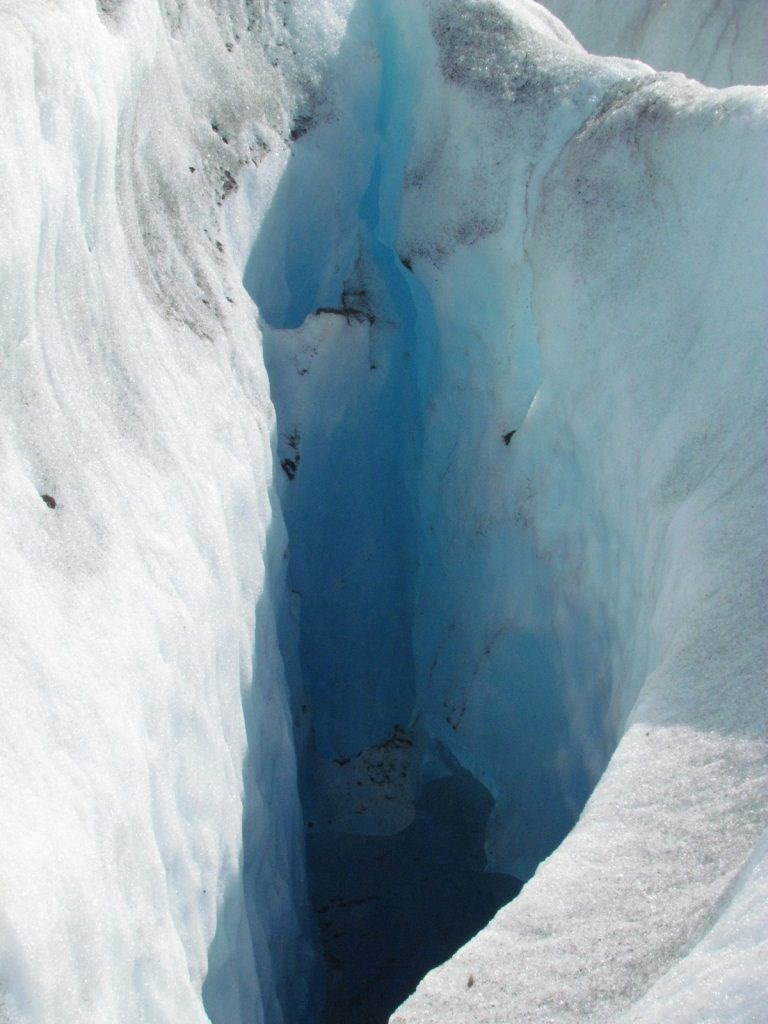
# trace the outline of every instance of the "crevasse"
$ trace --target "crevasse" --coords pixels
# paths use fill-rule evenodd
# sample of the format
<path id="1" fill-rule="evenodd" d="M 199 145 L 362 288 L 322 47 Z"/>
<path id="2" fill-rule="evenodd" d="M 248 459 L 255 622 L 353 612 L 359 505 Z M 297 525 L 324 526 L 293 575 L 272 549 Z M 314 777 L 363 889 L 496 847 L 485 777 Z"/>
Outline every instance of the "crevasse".
<path id="1" fill-rule="evenodd" d="M 514 325 L 488 323 L 489 337 L 476 336 L 472 304 L 497 301 L 483 280 L 484 268 L 466 267 L 465 291 L 442 338 L 428 283 L 429 271 L 417 254 L 397 248 L 413 132 L 425 131 L 414 116 L 435 58 L 428 22 L 401 5 L 356 5 L 337 61 L 341 90 L 330 125 L 321 116 L 303 127 L 246 269 L 245 283 L 266 320 L 265 353 L 277 415 L 277 476 L 288 535 L 288 623 L 283 640 L 295 695 L 310 879 L 329 976 L 324 1021 L 385 1019 L 425 972 L 472 935 L 569 832 L 601 764 L 585 769 L 572 739 L 558 644 L 524 531 L 511 528 L 491 552 L 480 546 L 479 558 L 500 559 L 499 567 L 462 563 L 446 567 L 441 547 L 445 534 L 474 530 L 463 509 L 444 505 L 444 459 L 466 434 L 488 433 L 488 407 L 471 392 L 498 389 L 497 374 L 511 379 L 517 406 L 492 436 L 500 473 L 504 471 L 537 383 L 537 333 L 530 309 L 531 273 L 524 253 L 520 257 Z M 540 604 L 532 629 L 501 608 L 506 598 L 492 593 L 502 563 L 524 602 Z M 462 329 L 475 334 L 474 367 L 452 350 Z M 476 588 L 479 573 L 490 588 L 482 609 L 465 602 L 462 587 Z M 467 396 L 453 396 L 454 358 L 466 375 Z M 578 737 L 604 757 L 605 749 L 582 720 Z M 418 953 L 402 933 L 410 919 L 419 930 Z M 518 339 L 510 362 L 507 329 Z"/>
<path id="2" fill-rule="evenodd" d="M 0 253 L 0 531 L 0 1018 L 6 1024 L 283 1023 L 387 1012 L 418 983 L 394 1017 L 398 1024 L 743 1024 L 764 1019 L 768 724 L 765 680 L 766 504 L 764 453 L 768 108 L 765 80 L 764 0 L 551 1 L 588 48 L 648 61 L 591 55 L 535 0 L 16 0 L 0 9 L 0 203 L 4 235 Z"/>

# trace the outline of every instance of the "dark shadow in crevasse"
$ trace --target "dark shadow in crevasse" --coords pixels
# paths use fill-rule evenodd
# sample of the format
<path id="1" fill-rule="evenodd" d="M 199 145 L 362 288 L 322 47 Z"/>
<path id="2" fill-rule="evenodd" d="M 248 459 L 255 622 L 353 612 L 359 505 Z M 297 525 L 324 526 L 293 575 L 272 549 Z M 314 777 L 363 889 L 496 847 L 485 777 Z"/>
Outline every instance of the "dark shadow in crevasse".
<path id="1" fill-rule="evenodd" d="M 511 876 L 485 872 L 484 838 L 493 800 L 487 789 L 467 772 L 462 772 L 424 784 L 412 824 L 396 835 L 367 836 L 325 832 L 309 832 L 308 848 L 311 894 L 321 932 L 322 949 L 328 965 L 327 997 L 320 1024 L 384 1024 L 429 970 L 446 960 L 488 922 L 498 909 L 517 895 L 523 883 Z"/>

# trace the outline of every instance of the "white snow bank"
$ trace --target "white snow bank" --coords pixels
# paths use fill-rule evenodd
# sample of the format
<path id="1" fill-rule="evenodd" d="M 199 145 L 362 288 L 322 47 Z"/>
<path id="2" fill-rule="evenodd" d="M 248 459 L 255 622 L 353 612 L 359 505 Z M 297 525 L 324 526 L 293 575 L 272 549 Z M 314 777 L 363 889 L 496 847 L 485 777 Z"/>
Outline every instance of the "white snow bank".
<path id="1" fill-rule="evenodd" d="M 329 5 L 294 5 L 291 16 L 313 39 L 300 70 L 283 60 L 288 87 L 273 66 L 295 37 L 277 10 L 238 5 L 68 2 L 56 5 L 23 2 L 0 6 L 1 177 L 0 340 L 3 362 L 0 522 L 0 681 L 3 703 L 0 749 L 0 1017 L 9 1022 L 225 1021 L 294 1019 L 307 998 L 307 930 L 292 733 L 273 610 L 285 537 L 270 500 L 272 412 L 256 321 L 220 218 L 241 166 L 286 143 L 292 118 L 337 40 L 341 19 Z"/>
<path id="2" fill-rule="evenodd" d="M 679 71 L 708 85 L 722 87 L 738 84 L 765 84 L 768 80 L 768 9 L 762 0 L 619 0 L 547 0 L 545 6 L 565 22 L 590 52 L 607 55 L 618 55 L 640 59 L 660 70 Z"/>

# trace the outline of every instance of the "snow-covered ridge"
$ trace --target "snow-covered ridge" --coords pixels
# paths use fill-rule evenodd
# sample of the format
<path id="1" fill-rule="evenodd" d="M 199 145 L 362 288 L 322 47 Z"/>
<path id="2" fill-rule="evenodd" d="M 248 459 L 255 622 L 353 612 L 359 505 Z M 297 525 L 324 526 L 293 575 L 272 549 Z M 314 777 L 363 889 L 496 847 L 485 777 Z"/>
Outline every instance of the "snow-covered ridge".
<path id="1" fill-rule="evenodd" d="M 0 1021 L 313 1021 L 317 1014 L 296 762 L 330 780 L 304 799 L 313 813 L 366 780 L 393 736 L 404 783 L 389 780 L 345 827 L 389 834 L 418 814 L 419 791 L 453 772 L 472 774 L 495 801 L 485 841 L 490 866 L 526 877 L 557 846 L 516 902 L 415 993 L 396 1021 L 759 1021 L 765 984 L 765 510 L 760 408 L 765 392 L 766 90 L 713 90 L 633 61 L 589 56 L 555 17 L 530 0 L 116 2 L 0 5 L 2 52 L 0 342 L 3 351 L 0 654 L 4 714 L 0 789 Z M 698 6 L 674 4 L 675 18 L 647 3 L 646 40 L 665 39 L 665 65 L 720 82 L 751 79 L 757 35 L 746 3 L 723 53 L 694 31 Z M 638 45 L 596 2 L 592 20 L 567 20 L 582 43 L 615 25 L 616 51 L 650 61 L 659 50 Z M 600 778 L 575 831 L 559 845 Z"/>
<path id="2" fill-rule="evenodd" d="M 276 47 L 287 48 L 278 12 L 256 6 L 73 2 L 2 4 L 2 129 L 0 292 L 3 365 L 2 634 L 3 731 L 0 1003 L 7 1021 L 206 1021 L 203 1000 L 219 1017 L 294 1016 L 306 1001 L 306 986 L 292 980 L 306 962 L 304 895 L 291 727 L 268 578 L 278 570 L 284 531 L 270 499 L 272 412 L 256 322 L 221 224 L 221 204 L 245 161 L 258 158 L 263 135 L 287 138 L 299 87 L 291 94 L 272 65 Z"/>
<path id="3" fill-rule="evenodd" d="M 659 70 L 678 71 L 710 86 L 723 87 L 741 84 L 766 84 L 768 77 L 766 50 L 768 43 L 768 12 L 762 0 L 710 0 L 706 3 L 687 0 L 624 0 L 619 4 L 609 0 L 550 0 L 547 7 L 566 23 L 589 52 L 641 59 Z"/>

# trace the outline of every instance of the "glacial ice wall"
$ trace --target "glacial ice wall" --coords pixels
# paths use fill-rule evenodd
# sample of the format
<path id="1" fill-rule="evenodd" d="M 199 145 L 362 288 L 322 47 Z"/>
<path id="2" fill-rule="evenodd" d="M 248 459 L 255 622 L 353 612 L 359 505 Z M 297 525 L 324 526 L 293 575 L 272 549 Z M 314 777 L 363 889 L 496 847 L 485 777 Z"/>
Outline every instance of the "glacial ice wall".
<path id="1" fill-rule="evenodd" d="M 400 244 L 430 288 L 439 324 L 439 371 L 433 372 L 425 482 L 444 514 L 421 564 L 424 601 L 438 592 L 445 603 L 441 650 L 431 665 L 426 714 L 463 761 L 488 770 L 495 751 L 515 744 L 519 722 L 534 736 L 518 777 L 542 755 L 542 722 L 531 696 L 513 682 L 527 666 L 514 647 L 532 633 L 556 664 L 572 737 L 558 746 L 566 785 L 600 762 L 619 743 L 576 828 L 516 900 L 447 966 L 433 973 L 393 1021 L 605 1020 L 760 1020 L 765 982 L 764 929 L 748 953 L 718 921 L 743 870 L 756 886 L 759 871 L 748 861 L 766 826 L 765 578 L 763 421 L 766 305 L 765 89 L 708 90 L 680 76 L 653 74 L 646 66 L 589 58 L 533 5 L 435 5 L 431 21 L 444 83 L 415 106 L 417 124 L 439 124 L 441 133 L 424 131 L 406 181 Z M 526 799 L 497 785 L 496 835 L 489 837 L 491 854 L 513 856 Z M 438 721 L 447 693 L 462 719 Z M 445 509 L 460 509 L 461 531 Z M 649 988 L 640 1008 L 626 1009 Z M 448 188 L 458 201 L 439 203 Z"/>
<path id="2" fill-rule="evenodd" d="M 535 4 L 356 5 L 336 64 L 345 88 L 335 116 L 300 139 L 247 283 L 272 324 L 267 350 L 280 431 L 281 493 L 289 526 L 294 610 L 312 736 L 326 760 L 344 763 L 398 724 L 409 701 L 423 780 L 461 767 L 483 782 L 496 800 L 485 845 L 489 866 L 527 878 L 565 836 L 612 755 L 613 759 L 579 826 L 518 900 L 410 1001 L 397 1020 L 613 1020 L 698 941 L 765 826 L 764 670 L 761 404 L 764 393 L 765 91 L 716 91 L 635 62 L 589 57 L 563 26 Z M 759 1013 L 762 971 L 759 944 L 721 997 L 742 1015 Z M 402 806 L 377 805 L 367 802 L 343 821 L 349 831 L 403 826 Z M 409 625 L 389 618 L 399 588 L 398 614 L 412 615 L 413 661 L 391 640 Z M 416 552 L 407 543 L 414 521 L 418 531 Z M 389 380 L 403 377 L 393 405 Z M 392 468 L 391 439 L 402 456 Z M 685 64 L 682 37 L 674 61 Z M 416 562 L 415 588 L 404 587 Z"/>
<path id="3" fill-rule="evenodd" d="M 0 335 L 4 359 L 0 621 L 4 708 L 1 761 L 0 1020 L 298 1022 L 318 1013 L 301 820 L 320 810 L 343 832 L 387 836 L 418 822 L 419 794 L 446 776 L 472 774 L 493 806 L 484 850 L 490 867 L 533 879 L 479 936 L 422 984 L 394 1021 L 758 1022 L 765 988 L 765 451 L 766 89 L 713 89 L 632 61 L 589 55 L 557 19 L 531 0 L 177 2 L 68 0 L 57 8 L 28 0 L 0 7 L 3 46 L 0 193 L 6 235 L 0 258 Z M 724 84 L 757 80 L 759 5 L 633 4 L 615 8 L 559 5 L 582 43 Z M 367 754 L 388 744 L 413 744 L 403 782 L 365 789 L 365 810 L 347 801 Z"/>
<path id="4" fill-rule="evenodd" d="M 307 1002 L 309 947 L 291 716 L 276 632 L 273 594 L 279 593 L 285 529 L 271 496 L 273 417 L 255 313 L 240 283 L 241 269 L 220 214 L 243 166 L 286 144 L 295 107 L 315 74 L 310 53 L 288 87 L 290 41 L 305 20 L 315 56 L 331 45 L 339 24 L 334 11 L 292 5 L 291 20 L 267 5 L 68 1 L 1 5 L 2 65 L 0 308 L 3 368 L 1 601 L 3 722 L 0 749 L 0 1017 L 5 1021 L 218 1021 L 295 1019 Z"/>

